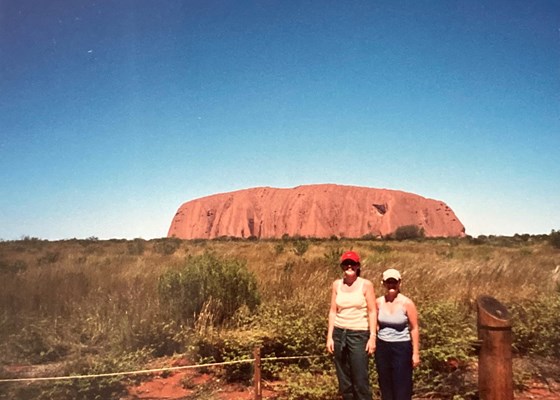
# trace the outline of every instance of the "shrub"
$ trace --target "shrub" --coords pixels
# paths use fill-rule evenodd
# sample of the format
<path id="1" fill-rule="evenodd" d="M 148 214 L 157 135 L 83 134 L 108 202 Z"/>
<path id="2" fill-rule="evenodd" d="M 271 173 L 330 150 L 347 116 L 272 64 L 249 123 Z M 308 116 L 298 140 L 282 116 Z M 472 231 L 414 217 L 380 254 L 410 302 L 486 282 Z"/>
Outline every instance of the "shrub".
<path id="1" fill-rule="evenodd" d="M 552 231 L 549 236 L 549 242 L 554 248 L 559 249 L 560 249 L 560 231 L 558 231 L 552 230 Z"/>
<path id="2" fill-rule="evenodd" d="M 4 261 L 0 261 L 0 273 L 11 273 L 15 274 L 26 270 L 27 268 L 27 263 L 24 261 L 20 260 L 16 260 L 11 263 Z"/>
<path id="3" fill-rule="evenodd" d="M 194 357 L 198 359 L 198 363 L 228 362 L 235 361 L 248 360 L 252 357 L 254 347 L 262 341 L 255 336 L 251 336 L 248 332 L 229 331 L 226 335 L 217 336 L 197 335 L 194 339 L 194 344 L 192 348 L 194 351 Z M 244 363 L 236 363 L 223 366 L 222 371 L 223 378 L 229 382 L 250 382 L 253 372 L 253 363 L 249 362 Z"/>
<path id="4" fill-rule="evenodd" d="M 399 241 L 409 239 L 416 239 L 424 237 L 424 229 L 415 225 L 408 225 L 397 228 L 394 234 L 394 238 Z"/>
<path id="5" fill-rule="evenodd" d="M 170 255 L 174 254 L 176 250 L 180 247 L 181 240 L 176 238 L 164 238 L 166 239 L 161 239 L 157 241 L 154 245 L 154 252 L 164 255 Z"/>
<path id="6" fill-rule="evenodd" d="M 38 259 L 38 264 L 52 264 L 57 262 L 60 258 L 60 252 L 56 251 L 57 252 L 49 251 L 46 254 Z"/>
<path id="7" fill-rule="evenodd" d="M 285 247 L 283 243 L 281 242 L 279 243 L 277 243 L 274 248 L 275 251 L 275 255 L 279 255 L 283 253 L 285 249 Z"/>
<path id="8" fill-rule="evenodd" d="M 421 348 L 421 365 L 415 372 L 415 389 L 418 394 L 425 392 L 438 393 L 438 397 L 453 398 L 457 395 L 473 394 L 476 390 L 476 383 L 466 381 L 466 373 L 470 363 L 475 357 L 474 345 L 476 338 L 475 327 L 476 325 L 467 307 L 453 302 L 433 302 L 419 308 Z"/>
<path id="9" fill-rule="evenodd" d="M 133 255 L 141 255 L 144 253 L 145 247 L 145 241 L 142 239 L 135 239 L 132 241 L 127 242 L 127 244 L 128 254 Z"/>
<path id="10" fill-rule="evenodd" d="M 298 368 L 292 368 L 288 367 L 281 374 L 283 382 L 282 388 L 285 392 L 283 398 L 287 400 L 298 400 L 302 399 L 311 400 L 338 400 L 340 397 L 337 393 L 338 386 L 334 370 L 326 371 L 318 371 L 302 370 Z"/>
<path id="11" fill-rule="evenodd" d="M 185 340 L 186 333 L 182 326 L 173 321 L 166 321 L 142 320 L 140 325 L 136 327 L 131 338 L 128 338 L 126 345 L 133 350 L 140 350 L 149 351 L 154 357 L 170 356 L 176 353 L 181 353 L 184 349 Z"/>
<path id="12" fill-rule="evenodd" d="M 81 379 L 65 380 L 57 382 L 53 385 L 46 385 L 36 399 L 45 400 L 49 399 L 70 400 L 78 399 L 84 400 L 114 399 L 121 398 L 126 392 L 126 383 L 121 376 L 111 376 L 92 379 Z M 84 357 L 67 366 L 67 370 L 64 375 L 79 375 L 98 374 L 139 369 L 146 361 L 146 354 L 142 351 L 119 355 L 109 355 L 103 359 L 99 358 Z"/>
<path id="13" fill-rule="evenodd" d="M 159 279 L 158 291 L 162 304 L 171 315 L 179 320 L 192 325 L 203 309 L 211 313 L 212 321 L 219 324 L 225 321 L 234 314 L 236 310 L 245 305 L 253 310 L 260 302 L 255 276 L 247 270 L 246 263 L 233 259 L 220 259 L 209 252 L 201 256 L 189 257 L 181 270 L 168 270 Z"/>
<path id="14" fill-rule="evenodd" d="M 508 305 L 512 316 L 512 327 L 514 335 L 513 347 L 520 353 L 526 355 L 534 354 L 545 356 L 560 357 L 560 297 L 556 296 L 547 298 L 527 300 Z"/>
<path id="15" fill-rule="evenodd" d="M 329 356 L 321 357 L 325 352 L 325 339 L 327 324 L 324 312 L 311 311 L 314 307 L 308 308 L 296 300 L 290 299 L 272 306 L 266 306 L 246 320 L 243 329 L 229 330 L 218 335 L 205 335 L 197 334 L 193 341 L 195 354 L 199 356 L 198 363 L 211 362 L 235 361 L 250 358 L 255 345 L 261 348 L 262 366 L 262 375 L 264 379 L 278 379 L 287 367 L 297 368 L 300 372 L 311 368 L 317 371 L 331 370 L 333 365 Z M 252 364 L 235 364 L 224 368 L 224 377 L 230 381 L 250 381 Z M 304 356 L 298 359 L 265 361 L 271 357 L 298 357 Z"/>
<path id="16" fill-rule="evenodd" d="M 309 247 L 309 243 L 307 240 L 303 239 L 298 239 L 293 242 L 293 252 L 298 256 L 303 256 L 307 251 Z"/>
<path id="17" fill-rule="evenodd" d="M 374 246 L 373 249 L 376 252 L 382 254 L 387 254 L 393 251 L 393 249 L 388 245 L 384 243 L 378 246 Z"/>
<path id="18" fill-rule="evenodd" d="M 334 248 L 333 246 L 333 248 L 329 248 L 327 252 L 324 253 L 324 255 L 325 263 L 330 266 L 335 267 L 335 268 L 339 266 L 341 254 L 342 255 L 344 251 L 341 247 Z"/>
<path id="19" fill-rule="evenodd" d="M 51 327 L 49 321 L 44 320 L 39 323 L 23 327 L 14 337 L 14 348 L 21 359 L 33 363 L 42 363 L 58 361 L 66 356 L 69 351 L 69 347 L 58 335 L 54 328 Z"/>

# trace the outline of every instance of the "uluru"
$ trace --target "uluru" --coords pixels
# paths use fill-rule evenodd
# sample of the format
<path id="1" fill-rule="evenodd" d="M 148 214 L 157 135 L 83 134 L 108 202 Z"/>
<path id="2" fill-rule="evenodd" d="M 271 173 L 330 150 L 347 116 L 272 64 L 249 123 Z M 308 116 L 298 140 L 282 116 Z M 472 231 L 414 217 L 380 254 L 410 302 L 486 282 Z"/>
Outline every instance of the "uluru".
<path id="1" fill-rule="evenodd" d="M 403 191 L 332 184 L 317 184 L 285 188 L 259 187 L 212 195 L 192 200 L 181 205 L 172 220 L 168 236 L 184 239 L 212 239 L 222 237 L 249 238 L 268 238 L 295 237 L 330 238 L 335 236 L 341 238 L 384 237 L 393 233 L 400 227 L 412 225 L 422 229 L 426 237 L 460 237 L 465 235 L 465 229 L 451 208 L 443 201 L 431 199 Z"/>

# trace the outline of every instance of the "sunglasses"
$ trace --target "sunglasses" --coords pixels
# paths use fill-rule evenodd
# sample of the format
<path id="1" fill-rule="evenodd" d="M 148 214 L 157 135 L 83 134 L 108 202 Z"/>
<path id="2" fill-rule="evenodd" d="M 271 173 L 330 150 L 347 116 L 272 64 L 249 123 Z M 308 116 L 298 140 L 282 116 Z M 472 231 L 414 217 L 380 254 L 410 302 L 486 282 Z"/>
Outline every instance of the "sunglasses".
<path id="1" fill-rule="evenodd" d="M 390 278 L 382 282 L 385 284 L 394 285 L 394 284 L 398 284 L 399 282 L 399 281 L 393 278 Z"/>
<path id="2" fill-rule="evenodd" d="M 360 264 L 352 261 L 344 261 L 341 265 L 342 268 L 345 269 L 351 268 L 355 268 L 359 267 Z"/>

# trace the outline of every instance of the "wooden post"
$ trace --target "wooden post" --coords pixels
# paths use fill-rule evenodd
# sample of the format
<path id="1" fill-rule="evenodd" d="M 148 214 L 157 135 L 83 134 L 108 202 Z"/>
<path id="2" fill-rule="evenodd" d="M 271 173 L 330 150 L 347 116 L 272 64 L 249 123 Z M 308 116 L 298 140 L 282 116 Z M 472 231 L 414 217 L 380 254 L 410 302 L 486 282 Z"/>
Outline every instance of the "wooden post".
<path id="1" fill-rule="evenodd" d="M 254 378 L 255 400 L 262 400 L 261 374 L 261 361 L 260 348 L 255 346 L 253 353 L 254 357 Z"/>
<path id="2" fill-rule="evenodd" d="M 489 296 L 479 296 L 477 300 L 478 318 L 478 337 L 481 343 L 479 357 L 478 380 L 480 400 L 513 400 L 512 344 L 512 332 L 509 312 L 499 301 Z"/>

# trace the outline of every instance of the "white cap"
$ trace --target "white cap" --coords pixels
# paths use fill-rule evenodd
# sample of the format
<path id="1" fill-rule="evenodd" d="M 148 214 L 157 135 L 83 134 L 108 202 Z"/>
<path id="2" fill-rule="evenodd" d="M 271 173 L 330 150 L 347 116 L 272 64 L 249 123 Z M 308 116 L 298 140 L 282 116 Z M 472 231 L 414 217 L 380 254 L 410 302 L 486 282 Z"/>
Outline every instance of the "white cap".
<path id="1" fill-rule="evenodd" d="M 383 281 L 385 281 L 392 278 L 392 279 L 401 280 L 401 275 L 398 270 L 391 268 L 386 270 L 383 273 Z"/>

